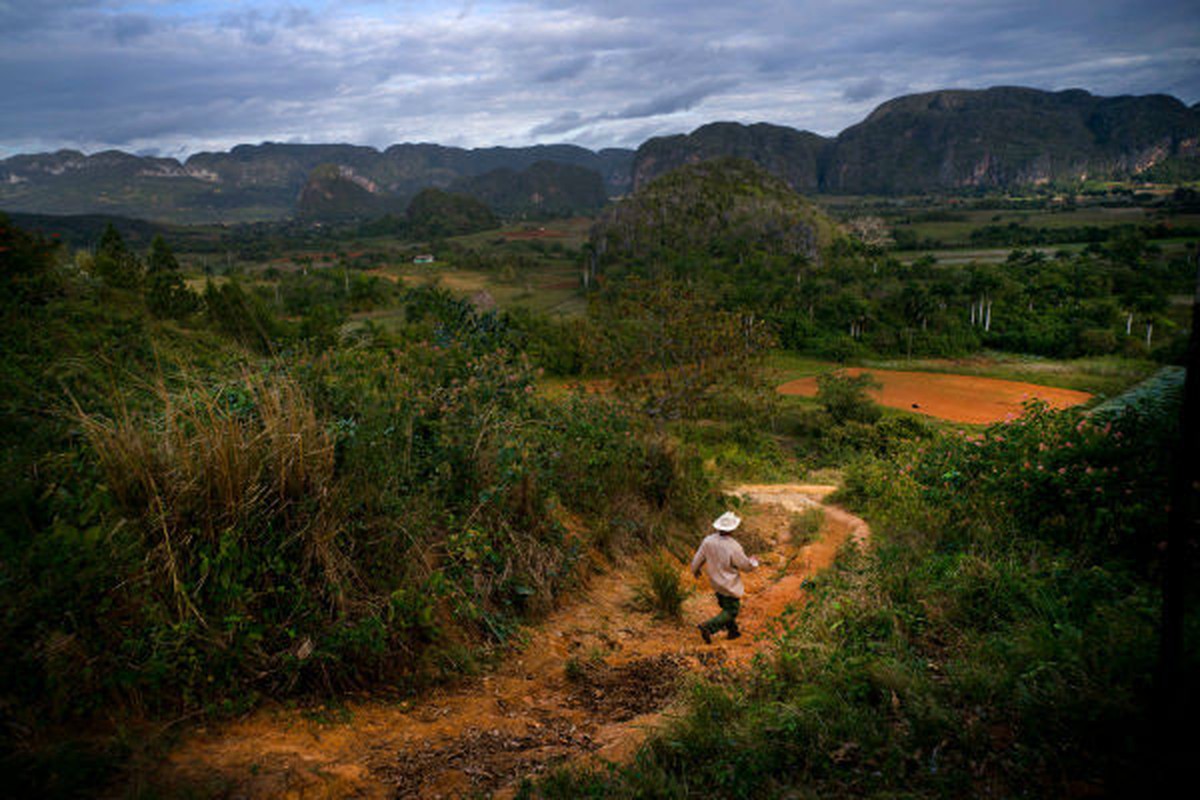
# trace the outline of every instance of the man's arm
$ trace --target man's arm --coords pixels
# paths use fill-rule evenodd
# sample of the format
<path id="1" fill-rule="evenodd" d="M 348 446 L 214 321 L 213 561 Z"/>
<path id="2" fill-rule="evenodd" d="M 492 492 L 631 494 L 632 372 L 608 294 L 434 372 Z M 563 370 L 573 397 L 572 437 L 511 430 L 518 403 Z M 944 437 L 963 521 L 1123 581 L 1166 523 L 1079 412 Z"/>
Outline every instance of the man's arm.
<path id="1" fill-rule="evenodd" d="M 755 558 L 748 558 L 739 542 L 734 542 L 735 546 L 731 552 L 731 562 L 739 569 L 745 571 L 752 571 L 759 566 L 759 561 Z"/>

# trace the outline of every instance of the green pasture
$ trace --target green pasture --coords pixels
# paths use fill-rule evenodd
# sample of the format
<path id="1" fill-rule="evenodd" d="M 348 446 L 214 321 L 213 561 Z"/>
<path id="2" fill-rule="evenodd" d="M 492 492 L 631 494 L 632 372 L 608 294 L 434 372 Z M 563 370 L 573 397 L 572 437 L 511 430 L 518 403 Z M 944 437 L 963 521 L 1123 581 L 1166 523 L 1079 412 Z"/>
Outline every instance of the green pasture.
<path id="1" fill-rule="evenodd" d="M 986 226 L 1007 226 L 1015 224 L 1024 228 L 1049 229 L 1098 227 L 1103 228 L 1122 225 L 1148 225 L 1162 222 L 1173 226 L 1190 227 L 1200 225 L 1200 215 L 1168 212 L 1146 206 L 1090 206 L 1031 209 L 965 209 L 953 206 L 882 210 L 878 212 L 897 230 L 911 232 L 920 240 L 932 239 L 949 248 L 970 246 L 972 232 Z"/>

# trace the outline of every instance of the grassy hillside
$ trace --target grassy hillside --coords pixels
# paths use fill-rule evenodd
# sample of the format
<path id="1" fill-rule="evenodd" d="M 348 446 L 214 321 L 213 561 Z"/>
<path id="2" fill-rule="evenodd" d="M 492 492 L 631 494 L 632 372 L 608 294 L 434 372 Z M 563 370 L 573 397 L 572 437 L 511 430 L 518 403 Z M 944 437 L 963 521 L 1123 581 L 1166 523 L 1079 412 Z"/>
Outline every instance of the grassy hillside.
<path id="1" fill-rule="evenodd" d="M 1002 796 L 1116 796 L 1167 789 L 1165 774 L 1179 770 L 1184 747 L 1155 722 L 1153 686 L 1159 606 L 1156 548 L 1165 528 L 1166 477 L 1179 397 L 1172 402 L 1098 420 L 1034 407 L 1024 419 L 966 437 L 954 433 L 904 445 L 889 454 L 861 456 L 850 465 L 839 500 L 863 512 L 874 528 L 868 551 L 844 553 L 836 570 L 815 580 L 773 637 L 774 653 L 735 679 L 694 684 L 682 708 L 628 764 L 563 772 L 525 786 L 521 797 L 587 797 Z M 1197 712 L 1200 695 L 1190 686 L 1171 699 L 1181 720 Z M 1184 669 L 1200 668 L 1200 652 L 1191 640 Z"/>
<path id="2" fill-rule="evenodd" d="M 3 656 L 4 782 L 17 794 L 36 791 L 67 795 L 93 788 L 128 755 L 115 731 L 142 720 L 229 713 L 260 702 L 386 683 L 402 692 L 470 670 L 576 584 L 597 535 L 611 548 L 642 548 L 711 507 L 708 480 L 694 457 L 616 402 L 584 395 L 548 398 L 533 391 L 534 371 L 505 320 L 432 288 L 385 295 L 340 294 L 341 282 L 288 282 L 279 297 L 299 313 L 285 319 L 235 277 L 214 284 L 166 318 L 151 314 L 156 263 L 109 237 L 82 265 L 4 220 L 3 449 L 2 630 Z M 340 303 L 398 303 L 404 320 L 390 332 L 371 326 L 343 337 L 336 332 Z"/>

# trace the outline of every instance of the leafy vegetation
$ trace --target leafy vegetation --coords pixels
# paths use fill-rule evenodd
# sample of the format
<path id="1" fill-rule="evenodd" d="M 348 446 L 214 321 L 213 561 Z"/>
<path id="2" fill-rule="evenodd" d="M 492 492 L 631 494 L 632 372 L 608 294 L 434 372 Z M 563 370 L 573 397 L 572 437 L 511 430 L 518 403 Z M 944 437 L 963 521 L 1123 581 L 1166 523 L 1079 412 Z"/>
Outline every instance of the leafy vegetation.
<path id="1" fill-rule="evenodd" d="M 673 531 L 711 513 L 719 479 L 795 481 L 806 468 L 837 467 L 845 477 L 844 498 L 872 520 L 877 542 L 810 586 L 812 601 L 785 617 L 773 652 L 738 686 L 698 686 L 684 716 L 626 768 L 554 777 L 526 791 L 550 796 L 1063 793 L 1084 785 L 1119 792 L 1125 769 L 1144 755 L 1145 709 L 1157 600 L 1153 591 L 1177 371 L 1086 417 L 1032 407 L 1025 419 L 969 434 L 869 402 L 867 378 L 822 374 L 816 400 L 777 397 L 770 366 L 826 371 L 845 361 L 993 374 L 1115 393 L 1180 355 L 1188 324 L 1175 298 L 1189 290 L 1192 250 L 1108 219 L 1088 246 L 1053 256 L 1019 248 L 998 265 L 895 258 L 894 219 L 865 199 L 847 202 L 848 229 L 751 163 L 713 160 L 665 175 L 602 215 L 585 243 L 585 220 L 496 230 L 497 219 L 475 200 L 435 190 L 418 195 L 404 218 L 185 230 L 102 219 L 72 221 L 56 241 L 0 219 L 3 270 L 0 452 L 0 640 L 10 644 L 0 662 L 5 781 L 67 793 L 102 784 L 127 754 L 115 732 L 129 720 L 230 714 L 271 698 L 303 698 L 383 685 L 405 693 L 478 668 L 566 595 L 593 564 L 659 553 Z M 651 555 L 634 602 L 670 619 L 687 596 L 674 562 Z M 957 226 L 984 239 L 1014 230 L 988 210 L 927 204 L 909 212 L 917 226 Z M 791 520 L 793 541 L 814 537 L 824 521 L 813 511 Z M 1089 226 L 1028 223 L 1016 227 L 1074 239 Z M 978 199 L 1008 213 L 1022 198 Z M 946 361 L 986 349 L 986 359 Z"/>
<path id="2" fill-rule="evenodd" d="M 608 198 L 603 181 L 598 173 L 585 167 L 548 161 L 540 161 L 519 172 L 508 168 L 503 168 L 473 177 L 460 179 L 450 186 L 451 190 L 477 198 L 500 215 L 510 219 L 539 219 L 595 213 L 607 203 Z"/>
<path id="3" fill-rule="evenodd" d="M 816 580 L 810 602 L 785 620 L 773 654 L 760 662 L 741 685 L 696 685 L 684 715 L 661 732 L 626 766 L 556 775 L 526 789 L 526 797 L 876 795 L 960 796 L 977 793 L 1060 796 L 1083 784 L 1099 793 L 1123 794 L 1153 782 L 1141 769 L 1154 760 L 1150 684 L 1156 650 L 1155 545 L 1163 531 L 1168 446 L 1175 434 L 1173 414 L 1130 412 L 1103 422 L 1033 406 L 1024 418 L 969 436 L 951 434 L 905 448 L 892 457 L 859 459 L 849 470 L 843 500 L 865 511 L 875 530 L 872 550 L 848 555 L 834 572 Z M 1198 700 L 1193 691 L 1184 700 L 1193 714 Z M 1199 664 L 1194 646 L 1188 655 L 1191 670 Z"/>
<path id="4" fill-rule="evenodd" d="M 148 313 L 157 301 L 131 281 L 108 281 L 63 260 L 51 244 L 4 222 L 4 428 L 0 602 L 6 608 L 0 638 L 28 646 L 6 648 L 0 667 L 4 691 L 6 779 L 29 791 L 51 770 L 63 792 L 97 775 L 74 771 L 37 743 L 72 726 L 104 718 L 231 712 L 273 698 L 387 683 L 403 691 L 467 670 L 575 584 L 587 551 L 653 547 L 673 525 L 709 511 L 711 482 L 685 447 L 674 445 L 619 402 L 581 393 L 550 399 L 534 391 L 535 374 L 525 355 L 510 348 L 505 320 L 434 288 L 405 294 L 405 323 L 393 335 L 374 330 L 341 347 L 273 314 L 265 301 L 236 280 L 210 281 L 194 312 L 163 320 Z M 103 252 L 143 276 L 143 259 L 108 235 Z M 174 275 L 169 247 L 156 243 L 146 261 L 157 275 Z"/>
<path id="5" fill-rule="evenodd" d="M 416 195 L 409 204 L 405 215 L 411 234 L 418 239 L 432 239 L 490 229 L 498 226 L 498 220 L 487 206 L 475 198 L 434 189 L 426 189 Z"/>
<path id="6" fill-rule="evenodd" d="M 784 184 L 745 162 L 717 160 L 681 169 L 657 180 L 601 217 L 591 237 L 588 269 L 615 286 L 630 276 L 684 280 L 720 307 L 765 321 L 783 346 L 845 363 L 875 355 L 960 356 L 985 348 L 1063 358 L 1114 353 L 1171 360 L 1182 355 L 1182 326 L 1173 315 L 1169 296 L 1188 292 L 1193 271 L 1186 252 L 1168 258 L 1134 229 L 1125 229 L 1105 245 L 1050 258 L 1039 251 L 1013 250 L 1003 264 L 937 265 L 931 258 L 903 264 L 878 244 L 835 234 L 833 221 L 791 192 Z"/>

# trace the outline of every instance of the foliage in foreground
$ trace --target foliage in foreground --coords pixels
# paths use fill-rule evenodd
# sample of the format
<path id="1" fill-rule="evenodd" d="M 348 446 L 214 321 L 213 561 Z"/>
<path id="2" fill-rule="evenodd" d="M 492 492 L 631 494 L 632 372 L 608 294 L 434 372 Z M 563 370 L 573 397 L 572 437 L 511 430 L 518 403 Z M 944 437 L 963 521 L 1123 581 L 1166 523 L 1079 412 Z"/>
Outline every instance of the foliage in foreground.
<path id="1" fill-rule="evenodd" d="M 205 300 L 221 339 L 194 317 L 182 322 L 154 319 L 137 291 L 66 270 L 47 244 L 6 230 L 18 258 L 5 260 L 1 377 L 5 409 L 0 441 L 0 608 L 0 717 L 4 780 L 19 794 L 98 786 L 113 754 L 74 765 L 50 746 L 104 719 L 157 718 L 241 710 L 268 696 L 280 698 L 386 684 L 403 691 L 470 668 L 573 584 L 593 546 L 615 553 L 654 546 L 674 520 L 707 514 L 712 492 L 699 461 L 605 397 L 575 395 L 547 400 L 534 391 L 534 372 L 523 355 L 506 348 L 501 321 L 441 293 L 413 294 L 406 328 L 395 338 L 365 337 L 329 350 L 281 339 L 268 327 L 221 325 L 222 319 L 253 323 L 255 315 L 236 311 L 253 297 L 235 287 Z M 267 359 L 235 344 L 278 354 Z"/>
<path id="2" fill-rule="evenodd" d="M 874 525 L 874 549 L 849 555 L 812 585 L 812 601 L 783 620 L 774 652 L 758 661 L 745 686 L 696 685 L 683 717 L 649 742 L 631 765 L 577 773 L 561 772 L 525 789 L 526 797 L 635 797 L 908 796 L 1062 796 L 1082 792 L 1119 795 L 1144 784 L 1155 741 L 1148 717 L 1158 609 L 1152 552 L 1164 526 L 1166 452 L 1173 435 L 1173 417 L 1125 415 L 1108 422 L 1033 407 L 1021 421 L 991 427 L 978 438 L 950 436 L 917 445 L 894 459 L 866 459 L 850 470 L 844 499 L 863 510 Z M 1200 663 L 1194 649 L 1187 655 L 1192 673 Z M 1194 714 L 1198 703 L 1194 693 L 1183 700 Z"/>

